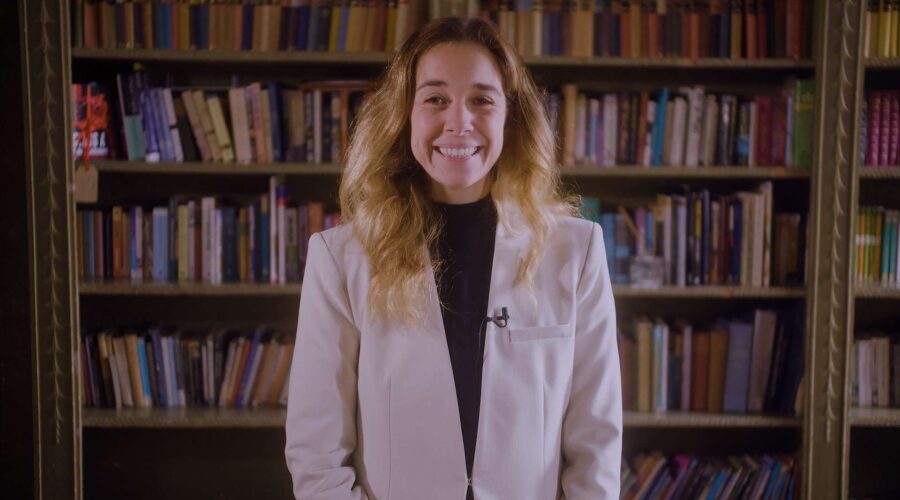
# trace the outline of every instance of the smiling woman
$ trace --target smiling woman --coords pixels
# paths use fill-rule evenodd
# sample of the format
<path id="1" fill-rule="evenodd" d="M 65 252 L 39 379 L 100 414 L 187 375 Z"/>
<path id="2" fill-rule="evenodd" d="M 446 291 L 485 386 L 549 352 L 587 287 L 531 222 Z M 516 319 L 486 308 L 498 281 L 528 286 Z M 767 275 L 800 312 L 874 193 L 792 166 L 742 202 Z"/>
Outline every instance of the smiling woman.
<path id="1" fill-rule="evenodd" d="M 431 22 L 410 37 L 393 59 L 377 89 L 361 111 L 349 149 L 340 189 L 343 224 L 310 238 L 289 390 L 286 455 L 297 498 L 472 499 L 618 498 L 622 416 L 614 305 L 600 226 L 574 217 L 576 201 L 560 195 L 554 141 L 540 95 L 517 53 L 488 22 L 447 18 Z"/>

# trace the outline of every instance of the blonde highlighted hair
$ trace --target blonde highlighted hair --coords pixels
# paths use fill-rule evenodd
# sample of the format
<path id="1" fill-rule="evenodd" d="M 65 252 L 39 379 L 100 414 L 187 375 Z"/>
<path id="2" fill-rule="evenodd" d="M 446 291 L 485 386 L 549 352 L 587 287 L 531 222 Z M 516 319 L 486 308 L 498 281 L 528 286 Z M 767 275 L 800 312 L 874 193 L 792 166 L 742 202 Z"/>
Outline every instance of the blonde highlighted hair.
<path id="1" fill-rule="evenodd" d="M 492 197 L 497 208 L 499 222 L 511 233 L 528 232 L 528 247 L 517 271 L 517 281 L 531 287 L 535 270 L 559 215 L 576 215 L 577 198 L 561 196 L 555 141 L 539 91 L 514 47 L 501 37 L 494 25 L 480 19 L 443 18 L 432 21 L 412 34 L 393 58 L 376 89 L 361 109 L 348 150 L 340 191 L 342 221 L 352 225 L 352 230 L 370 261 L 370 284 L 368 306 L 372 319 L 416 323 L 422 320 L 421 308 L 415 307 L 430 291 L 435 268 L 430 256 L 441 230 L 430 195 L 430 178 L 413 156 L 410 144 L 410 119 L 415 91 L 417 62 L 430 48 L 443 43 L 473 43 L 486 49 L 493 57 L 499 69 L 507 104 L 503 150 L 490 172 Z"/>

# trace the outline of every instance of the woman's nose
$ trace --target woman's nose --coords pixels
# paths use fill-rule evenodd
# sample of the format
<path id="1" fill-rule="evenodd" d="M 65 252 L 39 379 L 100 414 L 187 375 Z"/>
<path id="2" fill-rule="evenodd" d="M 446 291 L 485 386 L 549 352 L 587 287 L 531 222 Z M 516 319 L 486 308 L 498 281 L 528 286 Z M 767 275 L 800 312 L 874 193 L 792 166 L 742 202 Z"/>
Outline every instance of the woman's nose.
<path id="1" fill-rule="evenodd" d="M 445 132 L 461 135 L 466 133 L 472 130 L 472 123 L 473 115 L 464 102 L 458 101 L 449 105 L 446 110 L 445 121 Z"/>

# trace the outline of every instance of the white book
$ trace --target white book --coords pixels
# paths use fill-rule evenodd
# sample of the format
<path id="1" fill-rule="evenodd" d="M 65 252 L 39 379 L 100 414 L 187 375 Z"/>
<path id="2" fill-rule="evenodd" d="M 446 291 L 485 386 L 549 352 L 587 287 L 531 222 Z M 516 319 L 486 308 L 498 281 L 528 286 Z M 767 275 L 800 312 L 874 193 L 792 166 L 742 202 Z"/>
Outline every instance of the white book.
<path id="1" fill-rule="evenodd" d="M 135 407 L 133 394 L 131 388 L 131 382 L 124 339 L 120 336 L 115 337 L 111 337 L 111 341 L 115 355 L 117 365 L 119 380 L 119 385 L 123 400 L 123 406 L 130 408 Z"/>
<path id="2" fill-rule="evenodd" d="M 616 162 L 617 137 L 618 103 L 616 94 L 609 94 L 603 95 L 603 157 L 602 166 L 615 166 Z"/>
<path id="3" fill-rule="evenodd" d="M 248 365 L 249 375 L 247 379 L 247 383 L 243 389 L 243 391 L 241 399 L 243 408 L 250 406 L 253 390 L 262 362 L 265 344 L 260 342 L 257 347 L 252 360 L 248 360 Z"/>
<path id="4" fill-rule="evenodd" d="M 168 128 L 168 133 L 171 139 L 172 149 L 175 162 L 184 162 L 183 150 L 177 126 L 177 121 L 175 113 L 171 88 L 165 86 L 161 91 L 166 124 Z"/>
<path id="5" fill-rule="evenodd" d="M 674 113 L 671 131 L 672 135 L 668 161 L 669 166 L 683 166 L 685 157 L 684 150 L 686 133 L 687 111 L 687 104 L 686 99 L 682 96 L 676 96 L 673 101 L 674 105 Z"/>
<path id="6" fill-rule="evenodd" d="M 230 88 L 228 92 L 229 102 L 229 110 L 231 117 L 231 124 L 233 131 L 233 138 L 235 158 L 238 163 L 249 164 L 252 160 L 252 156 L 250 144 L 247 102 L 245 95 L 245 89 L 240 87 Z"/>
<path id="7" fill-rule="evenodd" d="M 687 137 L 685 148 L 685 155 L 684 164 L 689 167 L 694 167 L 698 166 L 701 152 L 701 139 L 703 130 L 704 90 L 702 86 L 696 86 L 688 88 L 681 89 L 688 97 Z"/>
<path id="8" fill-rule="evenodd" d="M 584 164 L 587 157 L 586 147 L 587 131 L 587 117 L 588 107 L 586 95 L 580 92 L 577 99 L 576 117 L 575 152 L 575 164 Z"/>
<path id="9" fill-rule="evenodd" d="M 700 164 L 706 166 L 713 166 L 717 160 L 715 156 L 718 126 L 718 105 L 715 95 L 710 94 L 706 96 L 704 107 L 704 114 L 702 135 L 701 142 L 701 151 Z"/>

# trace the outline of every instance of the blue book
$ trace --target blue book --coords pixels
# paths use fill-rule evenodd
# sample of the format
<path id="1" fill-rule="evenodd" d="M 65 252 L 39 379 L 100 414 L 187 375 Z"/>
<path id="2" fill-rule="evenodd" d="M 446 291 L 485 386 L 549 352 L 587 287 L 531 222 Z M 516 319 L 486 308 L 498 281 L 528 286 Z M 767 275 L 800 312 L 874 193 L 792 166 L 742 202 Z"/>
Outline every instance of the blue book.
<path id="1" fill-rule="evenodd" d="M 629 264 L 631 256 L 631 251 L 630 236 L 627 227 L 625 216 L 620 214 L 615 214 L 615 232 L 614 236 L 615 246 L 615 254 L 614 265 L 612 273 L 613 279 L 613 283 L 623 284 L 627 284 L 629 280 Z"/>
<path id="2" fill-rule="evenodd" d="M 209 49 L 209 5 L 204 3 L 199 6 L 199 18 L 198 49 Z"/>
<path id="3" fill-rule="evenodd" d="M 84 275 L 86 281 L 91 281 L 95 279 L 94 273 L 95 259 L 95 248 L 94 210 L 84 210 L 82 214 L 84 221 L 83 227 L 85 247 L 85 256 Z"/>
<path id="4" fill-rule="evenodd" d="M 166 377 L 164 363 L 164 357 L 163 346 L 160 329 L 157 326 L 149 330 L 154 359 L 153 374 L 156 378 L 157 384 L 157 391 L 159 398 L 159 404 L 162 406 L 169 406 L 169 401 L 167 397 Z"/>
<path id="5" fill-rule="evenodd" d="M 294 43 L 297 50 L 308 50 L 310 9 L 313 8 L 308 5 L 303 5 L 298 8 L 299 11 L 297 24 L 296 37 Z"/>
<path id="6" fill-rule="evenodd" d="M 141 378 L 141 385 L 145 400 L 150 401 L 152 406 L 152 393 L 150 385 L 150 371 L 148 367 L 146 349 L 144 340 L 138 335 L 136 339 Z"/>
<path id="7" fill-rule="evenodd" d="M 721 470 L 715 475 L 706 500 L 715 500 L 724 484 L 724 483 L 728 475 L 726 470 Z"/>
<path id="8" fill-rule="evenodd" d="M 153 34 L 153 48 L 163 48 L 162 15 L 162 5 L 154 2 L 151 7 Z M 138 11 L 142 9 L 134 9 Z"/>
<path id="9" fill-rule="evenodd" d="M 158 88 L 148 89 L 151 99 L 151 105 L 153 117 L 157 135 L 157 139 L 160 145 L 161 157 L 162 161 L 171 162 L 175 160 L 174 150 L 166 116 L 165 108 L 162 89 Z"/>
<path id="10" fill-rule="evenodd" d="M 273 148 L 273 162 L 279 162 L 283 161 L 282 148 L 283 140 L 282 135 L 283 129 L 281 113 L 282 105 L 280 86 L 274 82 L 269 81 L 267 85 L 269 96 L 269 104 L 271 124 L 271 132 Z"/>
<path id="11" fill-rule="evenodd" d="M 660 92 L 657 100 L 656 113 L 651 140 L 651 165 L 658 166 L 662 164 L 662 158 L 665 135 L 666 111 L 669 92 L 667 88 L 663 88 Z"/>
<path id="12" fill-rule="evenodd" d="M 748 396 L 752 346 L 753 342 L 753 323 L 738 321 L 731 321 L 728 327 L 729 336 L 724 393 L 723 411 L 733 413 L 746 413 Z"/>
<path id="13" fill-rule="evenodd" d="M 347 31 L 349 18 L 350 4 L 349 0 L 340 0 L 341 4 L 339 8 L 340 15 L 338 36 L 337 43 L 337 52 L 346 52 L 346 47 Z"/>
<path id="14" fill-rule="evenodd" d="M 161 11 L 162 33 L 163 39 L 161 48 L 169 49 L 173 48 L 172 41 L 172 32 L 171 28 L 172 26 L 171 5 L 163 2 Z"/>
<path id="15" fill-rule="evenodd" d="M 317 46 L 318 40 L 318 27 L 320 14 L 318 5 L 316 3 L 312 3 L 309 7 L 306 50 L 311 51 L 319 50 Z"/>
<path id="16" fill-rule="evenodd" d="M 253 361 L 256 353 L 259 348 L 263 336 L 266 332 L 265 327 L 260 327 L 255 330 L 253 335 L 249 352 L 241 377 L 237 395 L 235 401 L 235 407 L 240 408 L 245 406 L 246 402 L 243 396 L 248 384 L 252 382 L 250 380 L 253 370 Z"/>
<path id="17" fill-rule="evenodd" d="M 150 163 L 159 162 L 161 158 L 160 147 L 158 140 L 157 129 L 153 115 L 153 105 L 149 90 L 142 81 L 139 85 L 139 99 L 146 146 L 145 157 L 146 161 Z M 142 77 L 141 80 L 146 80 Z"/>
<path id="18" fill-rule="evenodd" d="M 254 5 L 245 4 L 243 7 L 242 20 L 241 45 L 241 49 L 247 51 L 252 50 L 253 28 L 254 22 L 253 18 L 254 14 Z"/>
<path id="19" fill-rule="evenodd" d="M 167 207 L 154 207 L 152 214 L 153 220 L 152 224 L 153 230 L 153 253 L 152 260 L 153 264 L 152 275 L 154 281 L 159 282 L 166 282 L 169 276 L 168 265 L 168 255 L 169 247 L 168 238 L 169 234 L 168 227 L 169 216 Z"/>

